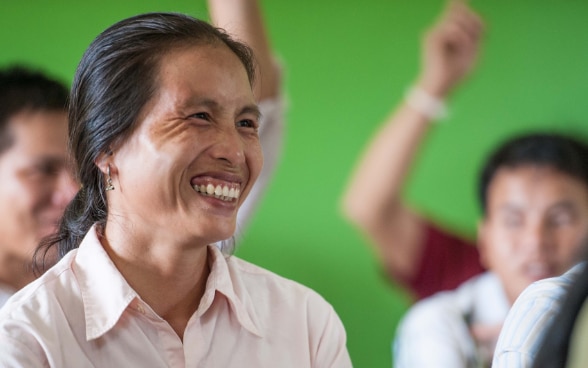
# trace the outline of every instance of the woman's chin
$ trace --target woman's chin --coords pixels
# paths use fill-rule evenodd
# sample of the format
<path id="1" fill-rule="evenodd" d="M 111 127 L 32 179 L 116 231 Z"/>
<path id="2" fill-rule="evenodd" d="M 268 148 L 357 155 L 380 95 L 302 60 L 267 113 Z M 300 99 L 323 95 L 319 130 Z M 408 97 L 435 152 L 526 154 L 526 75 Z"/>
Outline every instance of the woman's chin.
<path id="1" fill-rule="evenodd" d="M 204 241 L 204 243 L 209 244 L 215 243 L 232 238 L 235 232 L 236 227 L 234 223 L 232 224 L 228 224 L 225 226 L 219 226 L 218 222 L 215 227 L 208 227 L 205 231 L 201 233 L 201 236 L 196 236 Z"/>

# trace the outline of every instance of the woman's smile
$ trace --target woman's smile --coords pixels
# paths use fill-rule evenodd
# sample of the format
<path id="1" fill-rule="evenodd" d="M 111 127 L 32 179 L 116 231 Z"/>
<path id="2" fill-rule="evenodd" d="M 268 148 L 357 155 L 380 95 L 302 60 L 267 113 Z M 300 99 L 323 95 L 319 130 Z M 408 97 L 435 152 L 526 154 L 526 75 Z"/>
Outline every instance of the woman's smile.
<path id="1" fill-rule="evenodd" d="M 220 180 L 209 177 L 199 177 L 193 179 L 191 185 L 194 190 L 201 195 L 218 199 L 225 202 L 237 202 L 241 193 L 241 186 L 239 182 L 229 182 Z"/>

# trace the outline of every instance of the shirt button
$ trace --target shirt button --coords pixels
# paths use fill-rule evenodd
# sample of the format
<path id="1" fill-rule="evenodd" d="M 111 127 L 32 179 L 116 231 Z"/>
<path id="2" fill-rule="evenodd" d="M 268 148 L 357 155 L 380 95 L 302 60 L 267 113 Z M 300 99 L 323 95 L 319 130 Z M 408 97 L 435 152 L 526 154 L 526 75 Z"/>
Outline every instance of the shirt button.
<path id="1" fill-rule="evenodd" d="M 138 304 L 137 307 L 137 311 L 142 314 L 145 314 L 145 309 L 141 306 L 143 305 Z"/>

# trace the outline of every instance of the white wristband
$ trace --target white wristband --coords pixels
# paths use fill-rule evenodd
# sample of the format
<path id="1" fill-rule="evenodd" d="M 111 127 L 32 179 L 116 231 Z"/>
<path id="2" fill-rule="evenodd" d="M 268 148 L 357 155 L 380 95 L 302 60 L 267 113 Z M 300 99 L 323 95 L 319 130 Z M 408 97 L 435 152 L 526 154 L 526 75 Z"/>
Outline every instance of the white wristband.
<path id="1" fill-rule="evenodd" d="M 422 89 L 417 87 L 413 87 L 405 94 L 405 102 L 410 107 L 433 121 L 437 121 L 445 119 L 448 115 L 448 111 L 445 102 Z"/>

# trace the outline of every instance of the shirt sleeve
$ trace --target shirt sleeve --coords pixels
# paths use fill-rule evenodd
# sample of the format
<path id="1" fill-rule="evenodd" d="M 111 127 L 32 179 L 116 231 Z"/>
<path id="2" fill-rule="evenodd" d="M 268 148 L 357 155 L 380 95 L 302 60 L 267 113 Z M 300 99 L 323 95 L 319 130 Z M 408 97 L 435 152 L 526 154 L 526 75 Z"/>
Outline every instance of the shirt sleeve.
<path id="1" fill-rule="evenodd" d="M 250 221 L 255 209 L 259 203 L 264 192 L 274 173 L 281 155 L 284 138 L 284 117 L 285 103 L 283 97 L 277 97 L 277 98 L 265 100 L 260 102 L 259 106 L 261 113 L 261 117 L 259 129 L 259 136 L 264 157 L 264 164 L 261 173 L 244 203 L 243 203 L 238 212 L 236 237 L 239 237 Z"/>
<path id="2" fill-rule="evenodd" d="M 469 333 L 469 329 L 466 320 L 460 311 L 458 306 L 448 300 L 443 296 L 435 296 L 415 304 L 404 317 L 399 325 L 393 345 L 394 368 L 407 368 L 470 367 L 476 365 L 476 349 L 475 344 Z"/>
<path id="3" fill-rule="evenodd" d="M 461 284 L 474 276 L 484 272 L 484 268 L 480 262 L 480 256 L 476 245 L 457 236 L 449 233 L 429 222 L 426 226 L 426 234 L 424 238 L 424 252 L 418 270 L 413 278 L 404 282 L 419 300 L 432 295 L 440 291 L 455 289 Z"/>
<path id="4" fill-rule="evenodd" d="M 29 346 L 10 337 L 4 335 L 0 335 L 0 367 L 7 368 L 20 368 L 24 367 L 31 368 L 44 368 L 50 366 L 39 359 L 42 354 L 40 347 L 38 352 L 33 351 L 33 347 L 38 347 L 38 344 L 34 343 L 33 346 Z"/>
<path id="5" fill-rule="evenodd" d="M 309 302 L 307 314 L 309 317 L 309 339 L 311 351 L 311 367 L 316 368 L 350 368 L 352 365 L 346 345 L 346 333 L 343 324 L 331 305 L 318 295 Z"/>
<path id="6" fill-rule="evenodd" d="M 568 287 L 571 282 L 569 277 L 559 277 L 539 281 L 533 284 L 523 291 L 510 310 L 505 321 L 498 340 L 493 360 L 493 367 L 502 368 L 513 368 L 532 367 L 534 359 L 537 354 L 542 342 L 543 334 L 559 312 Z"/>

